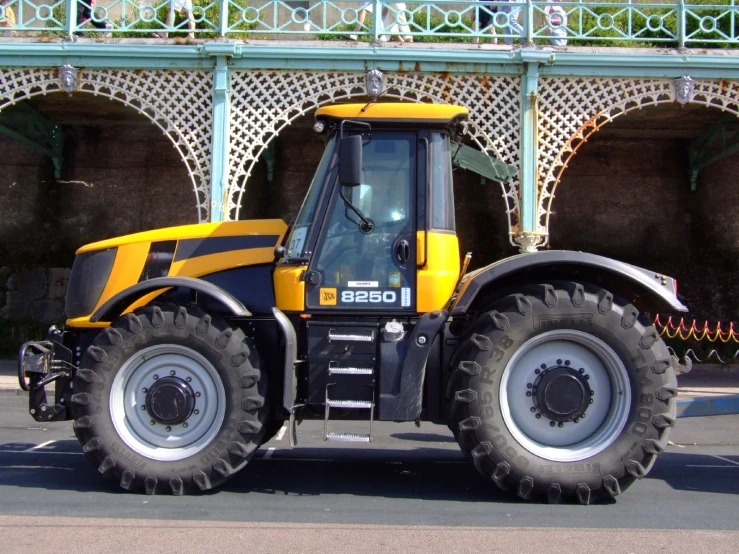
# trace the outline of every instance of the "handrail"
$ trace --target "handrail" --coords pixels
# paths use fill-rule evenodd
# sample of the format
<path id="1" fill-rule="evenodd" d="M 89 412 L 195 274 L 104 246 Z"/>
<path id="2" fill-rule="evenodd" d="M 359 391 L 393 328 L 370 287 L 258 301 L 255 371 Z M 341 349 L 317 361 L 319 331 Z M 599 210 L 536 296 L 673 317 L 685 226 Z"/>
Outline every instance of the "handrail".
<path id="1" fill-rule="evenodd" d="M 470 42 L 474 39 L 491 39 L 494 33 L 497 38 L 524 44 L 561 45 L 669 46 L 734 47 L 739 44 L 738 0 L 681 0 L 641 2 L 629 0 L 566 1 L 548 0 L 477 1 L 473 0 L 419 0 L 403 4 L 378 0 L 313 1 L 267 0 L 98 0 L 43 0 L 38 5 L 25 0 L 10 0 L 5 8 L 13 11 L 15 23 L 0 9 L 0 40 L 15 36 L 43 36 L 113 38 L 165 36 L 188 39 L 190 18 L 195 22 L 194 38 L 199 39 L 224 38 L 237 39 L 260 38 L 347 40 L 356 33 L 360 41 L 385 41 L 401 37 L 419 42 L 428 41 Z M 171 24 L 167 25 L 170 10 L 177 12 Z M 89 19 L 78 21 L 78 14 L 90 13 Z M 477 20 L 490 21 L 486 27 L 478 28 Z M 181 8 L 191 2 L 193 7 L 189 13 Z"/>

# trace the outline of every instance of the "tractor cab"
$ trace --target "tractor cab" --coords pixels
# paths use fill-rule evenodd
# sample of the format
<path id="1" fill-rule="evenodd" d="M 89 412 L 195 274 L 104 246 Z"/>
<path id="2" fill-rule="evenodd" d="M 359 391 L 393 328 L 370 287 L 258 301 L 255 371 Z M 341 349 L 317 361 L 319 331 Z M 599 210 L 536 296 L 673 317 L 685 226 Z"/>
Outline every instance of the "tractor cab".
<path id="1" fill-rule="evenodd" d="M 326 149 L 289 237 L 284 254 L 275 276 L 277 306 L 283 310 L 327 314 L 379 314 L 403 316 L 429 312 L 443 308 L 448 302 L 460 273 L 459 247 L 456 235 L 452 178 L 453 155 L 458 149 L 472 150 L 455 141 L 465 128 L 468 110 L 458 106 L 415 104 L 349 104 L 322 108 L 317 111 L 314 130 L 326 136 Z M 299 275 L 304 285 L 296 294 L 294 278 Z"/>

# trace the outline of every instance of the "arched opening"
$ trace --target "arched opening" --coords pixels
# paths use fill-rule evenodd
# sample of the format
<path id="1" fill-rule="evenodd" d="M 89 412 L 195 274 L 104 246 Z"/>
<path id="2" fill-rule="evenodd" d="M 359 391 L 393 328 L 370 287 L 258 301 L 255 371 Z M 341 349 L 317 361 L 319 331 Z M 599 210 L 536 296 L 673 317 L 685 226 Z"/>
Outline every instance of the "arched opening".
<path id="1" fill-rule="evenodd" d="M 152 122 L 152 116 L 116 100 L 83 92 L 68 93 L 53 92 L 27 96 L 0 110 L 0 207 L 0 317 L 10 320 L 31 319 L 47 323 L 63 320 L 63 297 L 75 250 L 84 244 L 116 236 L 160 227 L 198 222 L 198 210 L 188 169 L 171 138 Z M 54 145 L 49 137 L 55 133 Z"/>
<path id="2" fill-rule="evenodd" d="M 691 310 L 691 317 L 713 320 L 735 320 L 739 311 L 739 284 L 735 279 L 739 249 L 739 221 L 735 215 L 739 194 L 735 176 L 739 167 L 739 158 L 732 142 L 735 136 L 739 142 L 739 119 L 723 111 L 694 104 L 664 103 L 623 114 L 601 127 L 599 132 L 590 135 L 569 161 L 557 187 L 550 222 L 550 243 L 551 247 L 595 252 L 674 276 L 678 279 L 681 298 Z M 700 171 L 691 191 L 691 167 Z"/>

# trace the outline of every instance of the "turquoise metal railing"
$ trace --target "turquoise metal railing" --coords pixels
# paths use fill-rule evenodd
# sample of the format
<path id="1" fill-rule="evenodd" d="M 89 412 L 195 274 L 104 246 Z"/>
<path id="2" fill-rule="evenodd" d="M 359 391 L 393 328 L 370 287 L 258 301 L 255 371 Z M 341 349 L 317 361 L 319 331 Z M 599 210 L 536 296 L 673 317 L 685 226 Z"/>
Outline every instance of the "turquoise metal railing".
<path id="1" fill-rule="evenodd" d="M 400 40 L 460 42 L 493 38 L 507 42 L 571 45 L 591 44 L 614 45 L 735 46 L 739 41 L 737 22 L 738 0 L 682 0 L 649 3 L 622 1 L 541 1 L 537 0 L 497 1 L 442 0 L 394 3 L 377 0 L 318 1 L 256 0 L 100 0 L 37 0 L 10 0 L 0 11 L 0 30 L 3 36 L 16 35 L 73 35 L 117 37 L 188 36 L 204 39 L 220 36 L 230 38 L 278 38 L 282 36 L 342 40 L 357 34 L 359 40 Z M 13 11 L 16 21 L 6 15 L 7 8 Z"/>

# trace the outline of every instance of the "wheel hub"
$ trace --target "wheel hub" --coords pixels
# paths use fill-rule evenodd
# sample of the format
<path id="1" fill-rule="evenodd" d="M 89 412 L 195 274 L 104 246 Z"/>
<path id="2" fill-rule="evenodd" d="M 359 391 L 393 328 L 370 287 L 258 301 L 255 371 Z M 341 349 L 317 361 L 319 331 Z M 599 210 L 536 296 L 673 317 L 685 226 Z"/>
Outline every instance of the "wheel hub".
<path id="1" fill-rule="evenodd" d="M 588 381 L 584 375 L 574 368 L 565 366 L 556 366 L 541 372 L 533 385 L 533 399 L 535 407 L 542 415 L 555 422 L 566 422 L 575 421 L 582 417 L 591 402 L 592 394 Z"/>
<path id="2" fill-rule="evenodd" d="M 166 377 L 156 381 L 146 393 L 145 404 L 147 411 L 153 420 L 159 423 L 169 425 L 178 425 L 187 420 L 194 410 L 195 400 L 194 392 L 188 383 L 181 379 L 174 377 Z"/>

